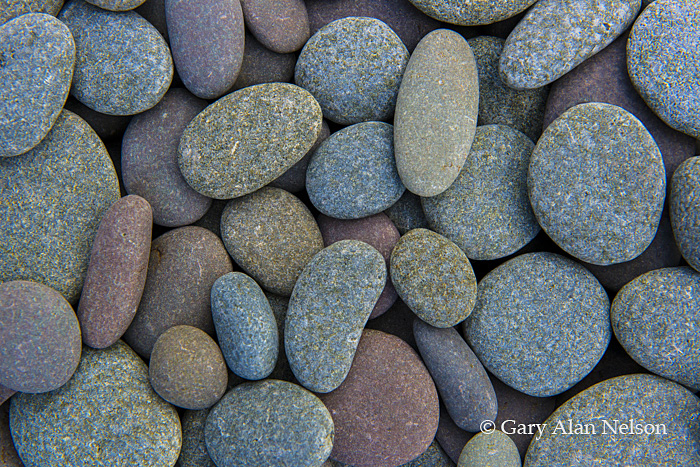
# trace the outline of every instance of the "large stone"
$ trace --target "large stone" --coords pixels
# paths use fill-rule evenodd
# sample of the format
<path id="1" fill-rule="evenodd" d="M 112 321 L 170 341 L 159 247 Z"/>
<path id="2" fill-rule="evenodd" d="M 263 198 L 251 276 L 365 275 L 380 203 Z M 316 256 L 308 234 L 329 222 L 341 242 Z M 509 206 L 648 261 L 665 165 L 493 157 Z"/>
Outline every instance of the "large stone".
<path id="1" fill-rule="evenodd" d="M 64 0 L 0 0 L 0 25 L 5 23 L 16 17 L 30 13 L 45 13 L 52 16 L 56 16 L 63 6 Z"/>

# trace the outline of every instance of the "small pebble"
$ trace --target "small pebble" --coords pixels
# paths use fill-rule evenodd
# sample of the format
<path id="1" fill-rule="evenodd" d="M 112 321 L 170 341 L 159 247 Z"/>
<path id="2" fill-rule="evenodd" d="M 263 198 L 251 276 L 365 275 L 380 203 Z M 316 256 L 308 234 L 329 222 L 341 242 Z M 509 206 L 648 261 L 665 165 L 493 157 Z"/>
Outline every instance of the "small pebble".
<path id="1" fill-rule="evenodd" d="M 309 38 L 310 34 L 308 14 L 303 0 L 244 0 L 242 4 L 246 25 L 249 30 L 263 46 L 277 53 L 290 53 L 301 49 Z"/>
<path id="2" fill-rule="evenodd" d="M 696 270 L 700 271 L 700 209 L 698 209 L 698 200 L 700 196 L 700 157 L 693 157 L 683 163 L 673 175 L 669 204 L 670 208 L 670 216 L 674 237 L 681 253 L 688 264 Z"/>
<path id="3" fill-rule="evenodd" d="M 400 199 L 393 205 L 384 211 L 391 220 L 402 235 L 411 230 L 419 228 L 429 228 L 428 223 L 425 217 L 421 203 L 421 198 L 407 190 L 406 190 Z"/>
<path id="4" fill-rule="evenodd" d="M 488 433 L 479 433 L 470 440 L 464 448 L 459 458 L 458 467 L 489 467 L 493 466 L 504 467 L 521 467 L 521 460 L 516 446 L 509 436 L 499 430 Z"/>

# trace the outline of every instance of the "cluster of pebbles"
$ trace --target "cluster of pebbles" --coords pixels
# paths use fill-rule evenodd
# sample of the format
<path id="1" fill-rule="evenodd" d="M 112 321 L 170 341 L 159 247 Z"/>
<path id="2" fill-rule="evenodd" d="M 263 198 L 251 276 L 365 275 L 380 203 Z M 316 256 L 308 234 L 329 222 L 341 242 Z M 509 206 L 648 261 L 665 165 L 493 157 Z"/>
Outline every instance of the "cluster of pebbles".
<path id="1" fill-rule="evenodd" d="M 694 157 L 700 132 L 700 0 L 210 0 L 0 0 L 0 467 L 238 467 L 399 467 L 700 466 L 700 310 L 700 158 Z"/>

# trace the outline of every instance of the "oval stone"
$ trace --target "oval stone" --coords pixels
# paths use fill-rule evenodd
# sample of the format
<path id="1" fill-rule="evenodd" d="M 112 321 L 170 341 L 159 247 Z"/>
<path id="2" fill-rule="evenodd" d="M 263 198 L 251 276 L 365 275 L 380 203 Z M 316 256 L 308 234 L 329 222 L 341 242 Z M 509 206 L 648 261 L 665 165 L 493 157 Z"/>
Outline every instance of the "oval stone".
<path id="1" fill-rule="evenodd" d="M 454 326 L 468 317 L 474 308 L 477 292 L 477 281 L 470 263 L 463 251 L 451 241 L 436 233 L 426 229 L 415 229 L 403 235 L 392 251 L 390 263 L 391 278 L 399 296 L 419 318 L 435 327 L 444 328 Z"/>
<path id="2" fill-rule="evenodd" d="M 314 152 L 320 145 L 324 141 L 330 136 L 330 129 L 325 119 L 322 124 L 322 130 L 316 142 L 303 158 L 276 179 L 271 182 L 268 186 L 282 189 L 292 193 L 298 193 L 305 189 L 306 185 L 306 176 L 309 163 Z"/>
<path id="3" fill-rule="evenodd" d="M 207 449 L 212 459 L 218 467 L 255 467 L 265 465 L 285 465 L 303 467 L 315 467 L 321 465 L 331 452 L 334 436 L 334 426 L 332 418 L 325 406 L 315 395 L 292 383 L 276 380 L 266 380 L 259 382 L 242 384 L 232 389 L 210 412 L 206 422 L 205 435 Z"/>
<path id="4" fill-rule="evenodd" d="M 312 95 L 303 89 L 288 83 L 267 83 L 242 89 L 227 95 L 210 105 L 189 124 L 182 135 L 179 148 L 179 166 L 185 179 L 193 189 L 206 196 L 219 199 L 230 199 L 251 193 L 272 181 L 301 159 L 315 143 L 321 130 L 322 120 L 321 108 Z"/>
<path id="5" fill-rule="evenodd" d="M 324 393 L 334 390 L 343 382 L 349 372 L 362 331 L 385 284 L 386 278 L 386 269 L 384 260 L 380 253 L 366 243 L 355 240 L 344 240 L 327 247 L 314 256 L 301 273 L 290 298 L 285 325 L 285 349 L 293 373 L 301 384 L 312 391 Z"/>
<path id="6" fill-rule="evenodd" d="M 26 152 L 35 147 L 47 134 L 56 121 L 66 101 L 70 89 L 75 61 L 75 44 L 68 28 L 54 17 L 43 13 L 30 13 L 14 19 L 0 26 L 0 157 L 15 156 Z"/>
<path id="7" fill-rule="evenodd" d="M 488 433 L 479 433 L 467 442 L 459 458 L 458 467 L 489 467 L 493 465 L 500 467 L 521 467 L 521 462 L 517 447 L 508 435 L 498 430 Z"/>
<path id="8" fill-rule="evenodd" d="M 79 467 L 105 465 L 147 465 L 155 467 L 170 467 L 175 464 L 181 445 L 181 428 L 177 411 L 155 393 L 148 382 L 148 370 L 145 364 L 127 345 L 120 341 L 105 350 L 84 349 L 83 357 L 75 374 L 66 385 L 55 391 L 38 395 L 17 394 L 13 397 L 10 408 L 10 417 L 13 440 L 24 465 Z"/>
<path id="9" fill-rule="evenodd" d="M 134 9 L 138 7 L 143 4 L 147 0 L 85 0 L 86 2 L 99 7 L 106 10 L 115 11 L 126 11 Z"/>
<path id="10" fill-rule="evenodd" d="M 410 0 L 412 4 L 429 16 L 438 20 L 451 24 L 466 26 L 486 25 L 504 20 L 516 15 L 537 1 L 535 0 L 511 0 L 494 2 L 490 0 L 473 0 L 468 3 L 458 0 Z"/>
<path id="11" fill-rule="evenodd" d="M 683 257 L 691 267 L 700 272 L 700 212 L 697 202 L 700 197 L 700 157 L 693 157 L 683 163 L 673 175 L 669 204 L 670 208 L 670 217 L 676 242 Z"/>
<path id="12" fill-rule="evenodd" d="M 144 111 L 156 105 L 161 99 L 170 85 L 173 77 L 173 63 L 169 48 L 162 36 L 151 24 L 135 12 L 111 12 L 78 0 L 70 0 L 57 17 L 69 27 L 76 44 L 76 61 L 71 92 L 79 101 L 96 111 L 112 115 L 133 115 Z"/>
<path id="13" fill-rule="evenodd" d="M 476 127 L 479 96 L 478 74 L 474 56 L 466 40 L 456 32 L 440 28 L 424 37 L 413 52 L 403 77 L 396 104 L 394 127 L 395 156 L 399 175 L 408 190 L 422 197 L 434 196 L 445 191 L 457 178 L 471 147 Z"/>
<path id="14" fill-rule="evenodd" d="M 42 283 L 58 291 L 71 303 L 76 303 L 87 272 L 91 247 L 102 216 L 119 198 L 118 180 L 112 161 L 99 137 L 82 119 L 68 111 L 63 111 L 50 132 L 38 146 L 25 154 L 12 158 L 0 158 L 0 274 L 0 282 L 23 279 Z"/>
<path id="15" fill-rule="evenodd" d="M 30 13 L 45 13 L 55 17 L 59 12 L 63 6 L 64 0 L 0 0 L 0 26 L 14 18 Z"/>
<path id="16" fill-rule="evenodd" d="M 277 53 L 289 53 L 301 49 L 310 36 L 309 21 L 304 0 L 243 0 L 242 5 L 247 27 L 263 46 Z"/>

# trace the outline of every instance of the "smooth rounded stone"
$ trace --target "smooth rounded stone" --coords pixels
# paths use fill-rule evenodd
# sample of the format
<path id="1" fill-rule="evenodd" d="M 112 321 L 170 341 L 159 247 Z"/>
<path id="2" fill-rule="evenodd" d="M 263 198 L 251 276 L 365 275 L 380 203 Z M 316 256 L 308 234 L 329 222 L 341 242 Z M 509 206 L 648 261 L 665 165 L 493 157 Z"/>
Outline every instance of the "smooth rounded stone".
<path id="1" fill-rule="evenodd" d="M 149 364 L 149 380 L 154 390 L 164 399 L 174 405 L 188 409 L 199 410 L 213 406 L 223 395 L 227 388 L 228 374 L 222 351 L 213 339 L 203 331 L 191 326 L 174 326 L 160 335 L 153 348 Z"/>
<path id="2" fill-rule="evenodd" d="M 135 12 L 111 12 L 78 0 L 70 0 L 58 16 L 70 29 L 76 44 L 76 62 L 71 91 L 74 97 L 93 110 L 110 115 L 133 115 L 152 108 L 160 101 L 170 85 L 173 77 L 173 63 L 169 48 L 164 39 L 153 26 Z"/>
<path id="3" fill-rule="evenodd" d="M 201 410 L 188 410 L 181 416 L 182 430 L 182 446 L 176 467 L 217 467 L 211 459 L 207 450 L 205 438 L 205 432 L 206 420 L 210 411 L 208 408 Z"/>
<path id="4" fill-rule="evenodd" d="M 439 410 L 438 395 L 430 375 L 415 351 L 399 338 L 379 331 L 365 330 L 362 334 L 352 366 L 346 379 L 335 391 L 321 395 L 321 399 L 332 415 L 335 426 L 335 439 L 331 456 L 335 460 L 357 467 L 394 467 L 413 460 L 425 452 L 433 440 L 438 426 Z"/>
<path id="5" fill-rule="evenodd" d="M 378 251 L 366 243 L 355 240 L 343 240 L 326 247 L 313 257 L 301 273 L 290 298 L 285 324 L 284 343 L 287 357 L 294 375 L 303 386 L 315 392 L 326 393 L 338 388 L 348 375 L 362 331 L 385 284 L 386 278 L 385 261 Z"/>
<path id="6" fill-rule="evenodd" d="M 118 12 L 126 11 L 134 9 L 138 7 L 146 1 L 144 0 L 85 0 L 86 2 L 106 10 Z"/>
<path id="7" fill-rule="evenodd" d="M 530 242 L 540 230 L 528 198 L 527 187 L 528 168 L 534 145 L 523 133 L 503 125 L 487 125 L 477 127 L 473 144 L 463 167 L 454 183 L 444 192 L 436 196 L 422 199 L 423 210 L 431 228 L 457 244 L 470 259 L 487 260 L 502 258 L 516 252 Z"/>
<path id="8" fill-rule="evenodd" d="M 463 325 L 467 342 L 482 363 L 492 374 L 511 387 L 532 396 L 541 397 L 556 395 L 572 387 L 592 370 L 604 354 L 611 337 L 609 316 L 610 302 L 604 289 L 591 273 L 574 261 L 555 254 L 542 252 L 520 255 L 504 263 L 485 276 L 479 284 L 476 304 L 472 313 Z"/>
<path id="9" fill-rule="evenodd" d="M 226 248 L 233 259 L 243 270 L 257 281 L 265 290 L 285 296 L 290 296 L 297 280 L 306 265 L 323 247 L 323 240 L 317 224 L 310 211 L 298 198 L 283 190 L 276 188 L 264 187 L 256 192 L 230 201 L 224 210 L 221 220 L 221 235 Z"/>
<path id="10" fill-rule="evenodd" d="M 544 0 L 535 4 L 518 24 L 507 38 L 500 57 L 499 69 L 503 83 L 514 89 L 532 89 L 544 86 L 563 76 L 585 60 L 602 50 L 632 24 L 640 8 L 641 0 Z"/>
<path id="11" fill-rule="evenodd" d="M 273 313 L 276 322 L 279 348 L 276 365 L 269 377 L 273 379 L 278 379 L 294 383 L 298 383 L 292 371 L 287 358 L 284 346 L 284 332 L 289 298 L 269 293 L 265 293 L 266 296 Z"/>
<path id="12" fill-rule="evenodd" d="M 536 145 L 531 157 L 528 176 L 528 193 L 534 213 L 543 230 L 566 252 L 583 261 L 599 265 L 609 265 L 632 260 L 641 254 L 651 243 L 657 231 L 663 206 L 666 189 L 666 178 L 661 154 L 653 138 L 638 119 L 622 108 L 605 103 L 587 103 L 572 107 L 555 120 L 545 131 Z"/>
<path id="13" fill-rule="evenodd" d="M 164 4 L 168 33 L 174 61 L 177 71 L 187 89 L 196 96 L 205 99 L 215 99 L 225 94 L 235 82 L 243 60 L 245 40 L 245 32 L 242 8 L 239 0 L 214 0 L 207 2 L 205 9 L 200 4 L 184 0 L 165 0 Z"/>
<path id="14" fill-rule="evenodd" d="M 320 145 L 324 141 L 330 136 L 330 129 L 325 120 L 322 123 L 322 128 L 318 138 L 314 144 L 304 157 L 276 179 L 270 182 L 269 186 L 279 188 L 287 191 L 291 193 L 297 193 L 305 189 L 306 185 L 306 176 L 309 163 L 314 152 Z"/>
<path id="15" fill-rule="evenodd" d="M 471 147 L 476 127 L 479 96 L 478 73 L 474 56 L 466 40 L 454 31 L 439 29 L 424 37 L 413 52 L 403 77 L 396 105 L 394 128 L 395 156 L 399 175 L 408 190 L 422 197 L 434 196 L 445 191 L 457 178 Z"/>
<path id="16" fill-rule="evenodd" d="M 328 217 L 322 214 L 318 217 L 317 221 L 326 247 L 341 240 L 358 240 L 366 243 L 375 248 L 383 257 L 388 271 L 391 252 L 400 238 L 400 234 L 389 218 L 383 212 L 362 219 L 350 220 L 341 220 Z M 395 302 L 398 297 L 390 277 L 387 276 L 386 284 L 369 318 L 373 319 L 385 313 Z"/>
<path id="17" fill-rule="evenodd" d="M 290 466 L 309 467 L 320 466 L 328 457 L 332 449 L 334 437 L 334 423 L 328 410 L 316 396 L 297 385 L 280 380 L 266 380 L 258 382 L 241 384 L 229 391 L 219 403 L 211 409 L 205 425 L 205 438 L 208 451 L 212 459 L 218 467 Z"/>
<path id="18" fill-rule="evenodd" d="M 30 13 L 44 13 L 55 17 L 59 12 L 63 6 L 64 0 L 0 0 L 0 25 L 1 25 L 17 17 Z"/>
<path id="19" fill-rule="evenodd" d="M 158 337 L 169 328 L 178 325 L 187 325 L 199 328 L 213 336 L 215 331 L 211 311 L 210 291 L 217 278 L 233 270 L 231 261 L 221 240 L 210 231 L 200 227 L 189 226 L 172 230 L 156 238 L 151 245 L 146 282 L 139 308 L 130 326 L 124 335 L 124 340 L 141 356 L 148 358 Z M 187 290 L 186 294 L 173 292 Z"/>
<path id="20" fill-rule="evenodd" d="M 411 230 L 418 228 L 429 228 L 428 223 L 422 208 L 420 197 L 406 190 L 400 199 L 390 207 L 384 211 L 394 224 L 400 233 L 402 235 Z"/>
<path id="21" fill-rule="evenodd" d="M 294 52 L 302 48 L 310 36 L 309 20 L 304 0 L 243 0 L 242 7 L 247 29 L 251 32 L 262 45 L 271 50 L 278 53 L 289 53 Z"/>
<path id="22" fill-rule="evenodd" d="M 700 157 L 693 157 L 683 163 L 673 175 L 669 204 L 670 208 L 670 216 L 674 237 L 680 251 L 687 263 L 696 270 L 700 271 L 700 211 L 698 207 L 698 200 L 700 196 Z"/>
<path id="23" fill-rule="evenodd" d="M 278 355 L 279 341 L 275 316 L 263 291 L 253 279 L 243 273 L 233 272 L 220 277 L 213 285 L 211 294 L 213 319 L 220 345 L 228 366 L 236 375 L 249 380 L 258 380 L 268 377 L 275 367 Z"/>
<path id="24" fill-rule="evenodd" d="M 134 10 L 156 28 L 164 38 L 168 44 L 170 44 L 165 15 L 165 0 L 147 0 Z"/>
<path id="25" fill-rule="evenodd" d="M 468 317 L 474 308 L 477 292 L 477 281 L 470 263 L 463 251 L 455 244 L 441 235 L 426 229 L 415 229 L 402 236 L 392 251 L 390 262 L 390 274 L 398 295 L 420 319 L 433 326 L 443 328 L 454 326 Z"/>
<path id="26" fill-rule="evenodd" d="M 700 0 L 663 0 L 654 2 L 640 14 L 633 26 L 627 44 L 627 60 L 629 75 L 638 92 L 655 113 L 671 127 L 696 138 L 700 137 L 700 97 L 697 91 L 697 83 L 700 78 L 700 52 L 698 48 L 700 41 L 700 30 L 697 25 L 700 20 Z"/>
<path id="27" fill-rule="evenodd" d="M 611 320 L 613 329 L 617 338 L 628 354 L 643 367 L 652 372 L 690 388 L 695 391 L 700 390 L 700 344 L 697 340 L 697 330 L 700 326 L 700 308 L 698 304 L 698 293 L 700 293 L 700 273 L 687 267 L 654 270 L 642 275 L 626 285 L 615 297 L 611 310 Z"/>
<path id="28" fill-rule="evenodd" d="M 28 393 L 41 393 L 54 390 L 64 385 L 74 373 L 80 360 L 81 350 L 80 325 L 71 306 L 60 293 L 44 285 L 27 281 L 9 281 L 0 284 L 0 384 L 12 390 Z"/>
<path id="29" fill-rule="evenodd" d="M 181 428 L 177 411 L 155 393 L 148 382 L 148 367 L 127 345 L 120 341 L 105 350 L 84 349 L 82 359 L 76 372 L 69 382 L 58 390 L 38 395 L 17 394 L 13 397 L 10 408 L 10 422 L 14 443 L 25 465 L 35 466 L 96 467 L 106 465 L 147 465 L 155 467 L 169 467 L 175 464 L 181 445 Z"/>
<path id="30" fill-rule="evenodd" d="M 0 404 L 0 465 L 3 467 L 24 467 L 15 448 L 11 435 L 9 421 L 9 404 Z"/>
<path id="31" fill-rule="evenodd" d="M 653 375 L 625 375 L 602 382 L 584 391 L 560 407 L 547 420 L 544 434 L 540 439 L 534 438 L 524 462 L 524 467 L 540 467 L 556 465 L 598 465 L 602 466 L 643 465 L 652 461 L 670 467 L 696 465 L 700 464 L 700 432 L 697 422 L 700 412 L 700 401 L 690 391 L 675 383 Z M 569 433 L 569 420 L 585 428 L 588 424 L 588 434 L 562 435 L 562 429 Z M 662 426 L 666 429 L 663 435 Z M 653 430 L 648 424 L 654 425 Z"/>
<path id="32" fill-rule="evenodd" d="M 508 435 L 498 430 L 488 433 L 479 433 L 468 442 L 462 452 L 459 459 L 458 467 L 488 467 L 492 466 L 505 467 L 521 467 L 521 459 L 515 444 Z"/>
<path id="33" fill-rule="evenodd" d="M 233 87 L 239 89 L 259 84 L 277 82 L 289 82 L 293 78 L 296 61 L 296 55 L 292 53 L 286 53 L 282 54 L 271 51 L 258 42 L 252 34 L 246 32 L 245 37 L 245 46 L 240 69 Z"/>
<path id="34" fill-rule="evenodd" d="M 457 0 L 410 0 L 413 5 L 432 18 L 451 24 L 466 26 L 486 25 L 512 17 L 523 11 L 533 4 L 537 0 L 511 0 L 495 2 L 488 0 L 474 0 L 467 3 Z"/>
<path id="35" fill-rule="evenodd" d="M 121 138 L 131 119 L 131 116 L 120 116 L 104 114 L 93 110 L 80 102 L 72 96 L 69 96 L 64 107 L 65 109 L 74 113 L 86 121 L 103 141 L 108 141 L 117 138 Z M 115 168 L 119 168 L 115 162 Z"/>
<path id="36" fill-rule="evenodd" d="M 420 320 L 415 320 L 413 326 L 414 336 L 422 358 L 434 381 L 444 404 L 453 421 L 462 429 L 472 432 L 479 432 L 482 422 L 496 419 L 498 407 L 495 391 L 483 366 L 457 331 L 453 327 L 442 329 L 436 328 Z"/>
<path id="37" fill-rule="evenodd" d="M 128 193 L 138 195 L 146 199 L 153 207 L 153 220 L 156 224 L 168 227 L 177 227 L 191 224 L 201 218 L 211 206 L 211 199 L 193 190 L 183 178 L 178 165 L 178 148 L 181 136 L 187 126 L 207 105 L 206 101 L 197 98 L 184 89 L 175 88 L 168 91 L 162 100 L 153 108 L 133 118 L 125 132 L 122 140 L 121 153 L 122 173 L 125 187 Z"/>
<path id="38" fill-rule="evenodd" d="M 376 214 L 392 206 L 401 196 L 405 189 L 397 172 L 393 146 L 393 126 L 382 122 L 365 122 L 349 126 L 333 134 L 320 145 L 311 158 L 306 173 L 306 187 L 311 203 L 323 214 L 339 219 L 357 219 Z"/>
<path id="39" fill-rule="evenodd" d="M 0 26 L 0 157 L 9 157 L 22 154 L 37 146 L 48 133 L 58 118 L 69 94 L 75 61 L 75 44 L 68 28 L 54 17 L 43 13 L 30 13 L 14 19 Z"/>
<path id="40" fill-rule="evenodd" d="M 479 36 L 467 40 L 476 60 L 479 78 L 479 100 L 478 125 L 485 125 L 498 124 L 508 126 L 523 133 L 533 141 L 537 141 L 542 131 L 542 125 L 549 87 L 545 86 L 536 89 L 516 90 L 509 87 L 502 81 L 499 72 L 499 62 L 505 40 L 497 37 L 487 36 Z"/>
<path id="41" fill-rule="evenodd" d="M 222 199 L 236 198 L 253 192 L 266 185 L 281 175 L 304 156 L 318 139 L 322 124 L 322 113 L 318 103 L 310 93 L 300 87 L 287 83 L 266 83 L 239 90 L 225 96 L 209 106 L 195 117 L 185 130 L 181 138 L 179 149 L 179 167 L 187 183 L 196 191 L 211 198 Z"/>
<path id="42" fill-rule="evenodd" d="M 103 214 L 119 199 L 119 188 L 114 166 L 103 144 L 87 123 L 69 111 L 63 111 L 47 136 L 37 147 L 18 157 L 0 159 L 0 210 L 3 214 L 0 223 L 0 250 L 3 259 L 0 263 L 0 282 L 24 279 L 42 283 L 58 291 L 71 303 L 76 303 L 86 275 L 93 240 Z"/>
<path id="43" fill-rule="evenodd" d="M 298 85 L 308 90 L 320 103 L 325 118 L 341 125 L 348 125 L 365 121 L 378 121 L 387 120 L 393 115 L 400 83 L 409 59 L 409 52 L 394 31 L 379 19 L 361 17 L 348 17 L 331 22 L 315 33 L 307 42 L 297 60 L 294 79 Z"/>

